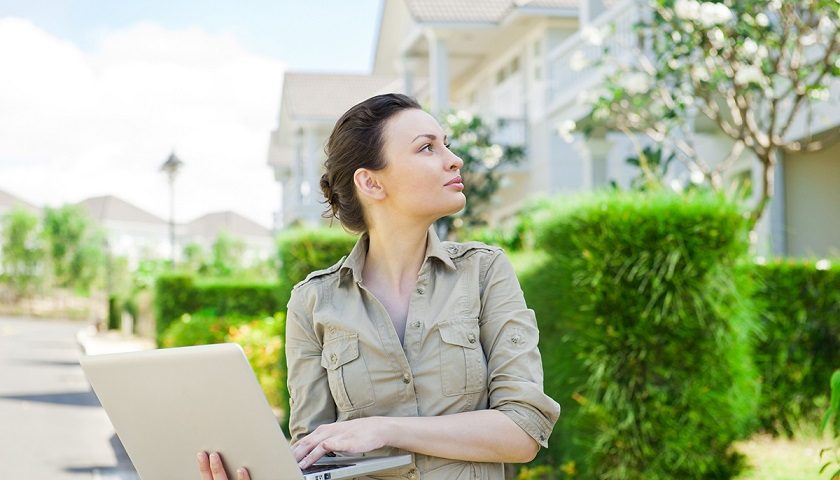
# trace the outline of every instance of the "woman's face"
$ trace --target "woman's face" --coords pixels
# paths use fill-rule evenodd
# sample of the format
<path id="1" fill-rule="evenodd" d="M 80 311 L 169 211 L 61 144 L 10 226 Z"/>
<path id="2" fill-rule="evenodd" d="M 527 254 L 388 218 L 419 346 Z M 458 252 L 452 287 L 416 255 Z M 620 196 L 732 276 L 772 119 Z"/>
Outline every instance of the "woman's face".
<path id="1" fill-rule="evenodd" d="M 387 166 L 376 174 L 384 186 L 386 194 L 384 201 L 401 214 L 420 217 L 431 221 L 457 212 L 464 208 L 466 200 L 459 172 L 464 162 L 447 148 L 448 140 L 438 122 L 426 112 L 418 109 L 407 109 L 396 114 L 387 121 L 383 130 L 383 151 Z"/>

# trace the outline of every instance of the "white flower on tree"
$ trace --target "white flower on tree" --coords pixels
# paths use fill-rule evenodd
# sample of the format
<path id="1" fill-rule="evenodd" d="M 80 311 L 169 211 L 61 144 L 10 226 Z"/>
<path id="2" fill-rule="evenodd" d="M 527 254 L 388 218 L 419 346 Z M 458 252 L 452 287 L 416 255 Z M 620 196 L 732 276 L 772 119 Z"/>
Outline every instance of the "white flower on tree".
<path id="1" fill-rule="evenodd" d="M 576 127 L 576 121 L 568 119 L 560 123 L 558 127 L 558 132 L 561 137 L 568 143 L 572 143 L 574 139 L 572 133 Z"/>
<path id="2" fill-rule="evenodd" d="M 587 26 L 582 29 L 581 33 L 581 37 L 586 41 L 593 45 L 598 46 L 602 45 L 604 39 L 606 35 L 605 32 L 597 28 L 591 26 Z"/>
<path id="3" fill-rule="evenodd" d="M 754 65 L 747 65 L 736 71 L 734 82 L 738 85 L 746 85 L 750 83 L 762 84 L 765 78 L 763 73 L 760 68 Z"/>
<path id="4" fill-rule="evenodd" d="M 694 0 L 677 0 L 674 8 L 677 16 L 678 17 L 684 20 L 694 21 L 698 19 L 700 15 L 700 3 Z"/>
<path id="5" fill-rule="evenodd" d="M 730 21 L 733 17 L 731 10 L 725 5 L 721 3 L 713 3 L 705 2 L 700 5 L 699 14 L 701 23 L 707 28 L 715 25 L 719 25 Z"/>
<path id="6" fill-rule="evenodd" d="M 648 76 L 640 72 L 632 72 L 622 77 L 619 83 L 629 94 L 634 95 L 646 92 L 650 89 L 650 80 Z"/>
<path id="7" fill-rule="evenodd" d="M 743 42 L 742 49 L 743 53 L 747 56 L 751 56 L 755 55 L 758 51 L 758 46 L 754 40 L 748 38 Z"/>
<path id="8" fill-rule="evenodd" d="M 482 163 L 486 168 L 491 169 L 498 165 L 503 155 L 503 150 L 500 145 L 495 144 L 484 150 L 484 155 L 482 159 Z"/>

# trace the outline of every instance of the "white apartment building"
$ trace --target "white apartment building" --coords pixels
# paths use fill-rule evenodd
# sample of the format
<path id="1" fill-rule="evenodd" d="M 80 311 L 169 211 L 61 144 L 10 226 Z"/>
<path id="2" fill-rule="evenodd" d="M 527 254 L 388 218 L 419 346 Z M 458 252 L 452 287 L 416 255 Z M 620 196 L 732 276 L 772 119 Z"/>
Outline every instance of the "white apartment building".
<path id="1" fill-rule="evenodd" d="M 585 112 L 577 99 L 601 80 L 594 69 L 573 70 L 572 56 L 600 56 L 600 48 L 589 43 L 581 33 L 584 26 L 614 25 L 616 33 L 605 40 L 617 47 L 632 45 L 632 26 L 644 8 L 638 0 L 605 1 L 597 0 L 484 0 L 383 0 L 372 75 L 362 76 L 286 74 L 277 129 L 272 133 L 268 160 L 284 189 L 274 228 L 278 229 L 297 221 L 317 223 L 322 209 L 317 181 L 324 158 L 323 146 L 335 120 L 351 104 L 383 91 L 399 91 L 411 94 L 436 114 L 452 108 L 467 110 L 495 124 L 498 141 L 525 145 L 528 159 L 506 172 L 509 182 L 499 193 L 500 205 L 494 210 L 492 222 L 513 214 L 530 195 L 580 192 L 615 183 L 625 188 L 637 173 L 625 160 L 636 153 L 629 141 L 620 133 L 607 133 L 603 138 L 565 142 L 556 130 L 563 121 L 579 119 Z M 776 195 L 758 227 L 757 252 L 763 254 L 806 256 L 840 256 L 840 216 L 834 212 L 840 205 L 840 143 L 818 153 L 786 155 L 776 171 Z M 700 125 L 696 141 L 699 154 L 709 160 L 724 158 L 733 141 L 710 126 Z M 840 107 L 826 103 L 814 114 L 810 132 L 826 134 L 840 130 Z M 758 186 L 760 171 L 757 163 L 745 153 L 728 173 L 730 177 L 750 176 Z M 791 129 L 790 140 L 806 134 L 804 124 Z M 671 174 L 678 177 L 687 174 L 677 166 Z M 832 98 L 840 97 L 840 84 L 832 90 Z"/>

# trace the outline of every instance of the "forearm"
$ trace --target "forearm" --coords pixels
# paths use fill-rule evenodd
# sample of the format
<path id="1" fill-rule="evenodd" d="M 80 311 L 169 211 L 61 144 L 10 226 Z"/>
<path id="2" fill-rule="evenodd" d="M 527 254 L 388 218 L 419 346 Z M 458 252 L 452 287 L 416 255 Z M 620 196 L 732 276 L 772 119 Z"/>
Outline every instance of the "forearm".
<path id="1" fill-rule="evenodd" d="M 381 417 L 387 444 L 401 449 L 432 456 L 468 461 L 488 462 L 524 463 L 532 460 L 539 449 L 539 444 L 502 412 L 495 410 L 479 410 L 435 417 Z"/>

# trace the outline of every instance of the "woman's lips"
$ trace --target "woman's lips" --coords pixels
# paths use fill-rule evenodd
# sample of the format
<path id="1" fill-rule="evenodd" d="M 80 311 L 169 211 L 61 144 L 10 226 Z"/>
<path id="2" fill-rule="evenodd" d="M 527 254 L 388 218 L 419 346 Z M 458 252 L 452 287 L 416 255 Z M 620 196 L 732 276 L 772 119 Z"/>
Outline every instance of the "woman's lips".
<path id="1" fill-rule="evenodd" d="M 449 181 L 445 186 L 453 186 L 460 187 L 462 190 L 464 188 L 462 177 L 458 176 Z"/>

